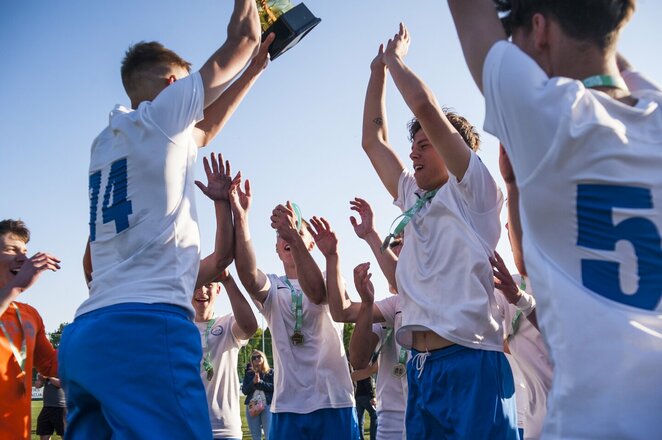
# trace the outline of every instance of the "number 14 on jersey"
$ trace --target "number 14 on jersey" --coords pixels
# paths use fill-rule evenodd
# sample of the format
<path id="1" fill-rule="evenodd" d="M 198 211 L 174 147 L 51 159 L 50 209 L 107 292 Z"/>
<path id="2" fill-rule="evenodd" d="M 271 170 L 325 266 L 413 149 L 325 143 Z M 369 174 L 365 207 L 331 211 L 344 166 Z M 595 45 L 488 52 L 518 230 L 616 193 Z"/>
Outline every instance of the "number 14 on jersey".
<path id="1" fill-rule="evenodd" d="M 108 174 L 104 191 L 101 212 L 103 224 L 111 222 L 115 222 L 115 232 L 119 233 L 124 230 L 129 228 L 129 215 L 132 214 L 132 203 L 127 198 L 128 177 L 127 176 L 127 158 L 122 158 L 112 163 Z M 103 174 L 101 169 L 90 174 L 89 179 L 90 215 L 90 241 L 93 242 L 96 238 L 96 228 L 97 224 L 99 199 Z"/>

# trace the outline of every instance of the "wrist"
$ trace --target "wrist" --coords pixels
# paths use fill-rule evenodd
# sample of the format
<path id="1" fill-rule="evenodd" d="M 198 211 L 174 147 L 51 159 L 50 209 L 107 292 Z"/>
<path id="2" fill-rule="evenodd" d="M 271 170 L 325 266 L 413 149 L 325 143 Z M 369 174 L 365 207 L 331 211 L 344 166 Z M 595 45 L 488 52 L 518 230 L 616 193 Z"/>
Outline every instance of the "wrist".
<path id="1" fill-rule="evenodd" d="M 516 307 L 521 310 L 526 317 L 534 310 L 536 306 L 536 302 L 534 297 L 523 291 L 519 289 L 520 296 L 519 300 L 515 304 Z"/>

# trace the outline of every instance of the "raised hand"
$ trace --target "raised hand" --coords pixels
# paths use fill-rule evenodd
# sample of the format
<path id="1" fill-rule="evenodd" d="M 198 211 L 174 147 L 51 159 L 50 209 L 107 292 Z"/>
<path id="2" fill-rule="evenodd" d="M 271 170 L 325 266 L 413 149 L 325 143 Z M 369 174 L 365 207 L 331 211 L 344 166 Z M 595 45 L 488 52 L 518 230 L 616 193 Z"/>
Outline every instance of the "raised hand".
<path id="1" fill-rule="evenodd" d="M 240 181 L 237 182 L 231 186 L 230 193 L 230 200 L 231 208 L 235 217 L 240 216 L 246 216 L 251 204 L 252 198 L 250 183 L 248 179 L 244 183 L 244 189 L 242 192 Z"/>
<path id="2" fill-rule="evenodd" d="M 375 57 L 371 62 L 370 67 L 371 70 L 382 70 L 386 68 L 383 57 L 384 55 L 384 44 L 380 44 L 377 55 Z"/>
<path id="3" fill-rule="evenodd" d="M 521 296 L 521 294 L 517 285 L 508 270 L 500 255 L 495 250 L 495 257 L 491 257 L 490 261 L 493 267 L 494 282 L 495 288 L 502 292 L 509 303 L 514 304 L 518 302 Z"/>
<path id="4" fill-rule="evenodd" d="M 372 274 L 369 273 L 370 263 L 366 262 L 367 263 L 362 263 L 356 266 L 354 270 L 354 283 L 363 303 L 374 303 L 374 287 L 371 281 Z"/>
<path id="5" fill-rule="evenodd" d="M 47 270 L 56 271 L 60 269 L 60 259 L 44 252 L 38 252 L 32 257 L 24 261 L 20 269 L 12 281 L 14 286 L 24 290 L 30 288 L 37 280 L 43 271 Z"/>
<path id="6" fill-rule="evenodd" d="M 326 257 L 337 254 L 338 242 L 337 236 L 330 226 L 326 219 L 322 218 L 314 217 L 310 221 L 311 225 L 308 229 L 321 253 Z"/>
<path id="7" fill-rule="evenodd" d="M 206 196 L 215 201 L 222 201 L 229 200 L 229 194 L 232 186 L 241 180 L 241 172 L 237 173 L 234 179 L 231 176 L 231 169 L 229 161 L 225 161 L 225 167 L 223 163 L 223 157 L 220 153 L 217 159 L 216 154 L 212 152 L 209 161 L 206 156 L 203 160 L 204 168 L 207 178 L 207 186 L 200 181 L 196 180 L 195 183 Z"/>
<path id="8" fill-rule="evenodd" d="M 271 227 L 275 229 L 279 236 L 284 239 L 288 243 L 293 243 L 293 240 L 297 237 L 299 233 L 296 222 L 296 217 L 290 201 L 289 201 L 284 205 L 279 205 L 274 208 L 271 218 Z"/>
<path id="9" fill-rule="evenodd" d="M 275 33 L 271 32 L 267 37 L 260 45 L 258 51 L 249 64 L 247 68 L 249 71 L 256 75 L 266 68 L 270 60 L 269 55 L 269 47 L 273 42 L 275 38 Z"/>
<path id="10" fill-rule="evenodd" d="M 403 58 L 407 55 L 410 43 L 410 38 L 408 30 L 404 24 L 400 23 L 399 33 L 395 34 L 393 38 L 389 40 L 384 51 L 384 56 L 383 56 L 385 60 L 391 60 L 397 57 Z"/>
<path id="11" fill-rule="evenodd" d="M 358 223 L 357 219 L 353 216 L 350 216 L 350 220 L 355 232 L 359 238 L 364 239 L 371 233 L 375 231 L 373 217 L 373 212 L 369 203 L 363 199 L 357 197 L 352 201 L 350 201 L 350 209 L 357 212 L 359 214 L 361 223 Z"/>

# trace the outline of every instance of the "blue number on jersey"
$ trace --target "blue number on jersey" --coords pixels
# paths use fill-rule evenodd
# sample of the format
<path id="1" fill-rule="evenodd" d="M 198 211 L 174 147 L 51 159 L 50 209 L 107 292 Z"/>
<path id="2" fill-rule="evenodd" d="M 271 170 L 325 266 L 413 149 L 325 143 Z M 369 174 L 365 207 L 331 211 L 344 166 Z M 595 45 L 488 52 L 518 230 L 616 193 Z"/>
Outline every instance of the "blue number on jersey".
<path id="1" fill-rule="evenodd" d="M 115 222 L 116 234 L 130 227 L 128 218 L 132 211 L 132 205 L 131 201 L 127 200 L 127 187 L 128 183 L 127 174 L 127 161 L 125 157 L 112 163 L 104 194 L 102 208 L 102 215 L 103 223 Z M 90 187 L 90 241 L 94 241 L 96 237 L 96 226 L 98 202 L 101 183 L 101 170 L 91 174 L 89 183 Z"/>
<path id="2" fill-rule="evenodd" d="M 619 263 L 601 260 L 583 259 L 581 263 L 583 285 L 593 291 L 611 300 L 634 307 L 649 310 L 655 309 L 662 297 L 662 244 L 658 229 L 652 221 L 643 217 L 630 217 L 615 225 L 612 220 L 613 208 L 646 209 L 653 209 L 652 195 L 650 189 L 638 187 L 584 184 L 580 184 L 577 191 L 578 245 L 591 249 L 611 251 L 615 250 L 616 243 L 620 240 L 627 240 L 633 245 L 637 259 L 639 282 L 638 290 L 633 294 L 626 294 L 621 290 L 619 278 Z"/>

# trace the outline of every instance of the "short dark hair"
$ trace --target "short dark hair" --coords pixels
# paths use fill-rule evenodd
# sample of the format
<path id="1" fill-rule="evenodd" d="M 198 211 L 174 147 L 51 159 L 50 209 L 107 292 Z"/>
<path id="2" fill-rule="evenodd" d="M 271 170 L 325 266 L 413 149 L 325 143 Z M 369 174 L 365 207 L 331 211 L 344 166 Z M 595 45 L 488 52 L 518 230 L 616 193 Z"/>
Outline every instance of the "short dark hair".
<path id="1" fill-rule="evenodd" d="M 474 151 L 478 150 L 480 146 L 480 137 L 474 126 L 465 118 L 447 108 L 442 108 L 443 111 L 446 117 L 453 126 L 460 134 L 467 145 L 470 148 Z M 408 123 L 407 127 L 409 132 L 409 140 L 413 142 L 415 135 L 422 127 L 418 119 L 414 118 Z"/>
<path id="2" fill-rule="evenodd" d="M 11 234 L 17 237 L 26 243 L 28 243 L 30 239 L 30 231 L 22 220 L 5 219 L 5 220 L 0 221 L 0 236 L 7 234 Z"/>
<path id="3" fill-rule="evenodd" d="M 160 43 L 156 41 L 146 42 L 142 41 L 131 46 L 126 52 L 121 67 L 121 75 L 124 88 L 128 92 L 135 89 L 135 82 L 136 74 L 145 71 L 153 69 L 156 67 L 169 67 L 173 65 L 184 68 L 190 73 L 191 64 L 183 59 L 173 51 L 165 47 Z"/>
<path id="4" fill-rule="evenodd" d="M 619 32 L 631 17 L 634 11 L 636 0 L 493 0 L 496 8 L 500 14 L 507 34 L 511 35 L 513 29 L 521 27 L 530 31 L 532 17 L 537 13 L 553 17 L 559 24 L 564 32 L 572 38 L 582 41 L 590 41 L 602 49 L 610 49 L 615 43 Z"/>

